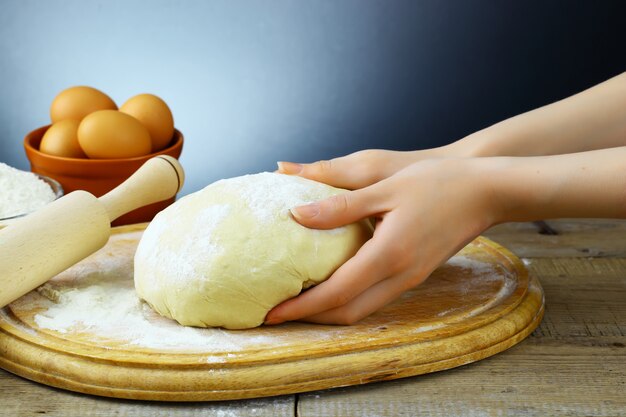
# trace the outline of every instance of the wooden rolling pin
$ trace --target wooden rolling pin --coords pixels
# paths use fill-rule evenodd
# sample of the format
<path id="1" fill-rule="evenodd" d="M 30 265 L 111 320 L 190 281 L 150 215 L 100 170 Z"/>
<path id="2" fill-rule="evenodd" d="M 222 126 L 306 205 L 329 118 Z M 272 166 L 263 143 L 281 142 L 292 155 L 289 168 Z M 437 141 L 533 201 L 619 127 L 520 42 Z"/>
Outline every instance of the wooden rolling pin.
<path id="1" fill-rule="evenodd" d="M 99 198 L 85 191 L 75 191 L 64 196 L 33 213 L 0 230 L 0 309 L 96 251 L 105 245 L 110 235 L 110 223 L 121 215 L 143 206 L 170 198 L 181 189 L 184 179 L 184 172 L 177 160 L 168 156 L 158 156 L 149 160 L 124 182 L 113 190 Z"/>

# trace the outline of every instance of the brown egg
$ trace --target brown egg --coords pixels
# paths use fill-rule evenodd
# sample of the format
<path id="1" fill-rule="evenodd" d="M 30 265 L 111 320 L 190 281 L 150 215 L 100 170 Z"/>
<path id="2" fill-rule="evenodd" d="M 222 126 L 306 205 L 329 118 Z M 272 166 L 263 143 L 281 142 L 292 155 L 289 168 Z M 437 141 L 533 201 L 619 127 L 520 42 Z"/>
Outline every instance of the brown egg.
<path id="1" fill-rule="evenodd" d="M 166 103 L 160 98 L 151 94 L 141 94 L 133 97 L 128 100 L 120 107 L 120 111 L 128 114 L 139 120 L 149 130 L 152 141 L 152 152 L 160 150 L 164 148 L 171 142 L 174 131 L 174 121 L 171 111 Z"/>
<path id="2" fill-rule="evenodd" d="M 44 153 L 57 156 L 71 158 L 87 158 L 80 146 L 77 137 L 77 133 L 79 121 L 67 119 L 58 122 L 49 127 L 44 134 L 40 144 L 39 150 Z"/>
<path id="3" fill-rule="evenodd" d="M 100 110 L 117 110 L 117 106 L 111 98 L 102 92 L 94 88 L 85 86 L 76 86 L 64 90 L 57 95 L 53 101 L 50 108 L 50 115 L 52 123 L 67 119 L 81 120 L 90 113 Z"/>
<path id="4" fill-rule="evenodd" d="M 77 132 L 79 144 L 87 156 L 94 159 L 112 159 L 136 157 L 149 154 L 151 150 L 151 139 L 147 128 L 132 116 L 115 110 L 100 110 L 90 114 L 81 121 Z"/>

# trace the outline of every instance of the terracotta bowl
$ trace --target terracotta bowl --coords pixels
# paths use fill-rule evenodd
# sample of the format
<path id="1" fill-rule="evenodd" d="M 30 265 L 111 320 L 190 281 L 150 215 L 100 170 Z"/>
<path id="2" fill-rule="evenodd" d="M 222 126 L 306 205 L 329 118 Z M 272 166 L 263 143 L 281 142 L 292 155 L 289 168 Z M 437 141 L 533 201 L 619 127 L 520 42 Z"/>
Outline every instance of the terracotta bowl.
<path id="1" fill-rule="evenodd" d="M 176 129 L 170 144 L 164 150 L 140 157 L 117 159 L 89 159 L 60 157 L 46 154 L 39 151 L 40 142 L 45 132 L 50 125 L 39 128 L 27 134 L 24 140 L 24 146 L 27 157 L 30 162 L 32 172 L 50 177 L 58 181 L 62 186 L 66 194 L 76 190 L 85 190 L 98 197 L 106 193 L 120 184 L 139 168 L 147 160 L 158 155 L 167 155 L 177 158 L 181 155 L 184 139 L 182 133 Z M 171 199 L 143 207 L 118 218 L 112 225 L 119 225 L 137 223 L 150 221 L 155 215 L 173 202 L 175 197 Z"/>

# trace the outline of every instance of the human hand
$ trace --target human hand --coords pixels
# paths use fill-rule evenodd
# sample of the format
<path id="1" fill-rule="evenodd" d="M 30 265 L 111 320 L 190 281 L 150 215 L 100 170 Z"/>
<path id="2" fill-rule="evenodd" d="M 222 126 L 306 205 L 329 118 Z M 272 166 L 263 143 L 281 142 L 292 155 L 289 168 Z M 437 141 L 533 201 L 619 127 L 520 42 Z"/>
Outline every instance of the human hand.
<path id="1" fill-rule="evenodd" d="M 408 152 L 373 149 L 360 151 L 341 157 L 330 160 L 319 161 L 309 164 L 300 164 L 289 162 L 278 162 L 279 172 L 285 174 L 296 175 L 328 184 L 333 186 L 352 190 L 366 187 L 389 177 L 397 172 L 414 163 L 422 160 L 455 157 L 464 157 L 469 147 L 463 147 L 456 143 L 442 147 Z"/>
<path id="2" fill-rule="evenodd" d="M 321 201 L 292 209 L 293 216 L 303 226 L 328 230 L 369 217 L 377 219 L 373 237 L 361 247 L 357 254 L 336 270 L 328 280 L 275 307 L 267 315 L 265 324 L 276 324 L 286 321 L 296 320 L 332 324 L 351 324 L 367 316 L 422 282 L 440 265 L 498 219 L 497 202 L 487 180 L 490 175 L 483 167 L 485 159 L 427 159 L 412 163 L 407 155 L 392 153 L 381 153 L 363 158 L 357 154 L 335 160 L 331 163 L 318 163 L 297 167 L 299 175 L 335 186 L 356 189 Z M 381 166 L 365 167 L 363 159 L 378 157 Z M 282 172 L 293 172 L 290 165 L 282 164 Z"/>

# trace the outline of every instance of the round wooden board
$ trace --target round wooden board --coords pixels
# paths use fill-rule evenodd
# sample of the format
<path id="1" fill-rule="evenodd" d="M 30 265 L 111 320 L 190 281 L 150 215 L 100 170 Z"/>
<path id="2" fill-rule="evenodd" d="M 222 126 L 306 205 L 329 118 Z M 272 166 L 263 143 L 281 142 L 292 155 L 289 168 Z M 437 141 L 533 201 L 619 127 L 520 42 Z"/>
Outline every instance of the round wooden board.
<path id="1" fill-rule="evenodd" d="M 55 329 L 45 324 L 52 311 L 59 317 L 72 313 L 71 308 L 41 289 L 30 293 L 0 311 L 0 367 L 21 376 L 56 387 L 98 395 L 142 400 L 201 401 L 271 396 L 393 379 L 448 369 L 479 360 L 502 351 L 521 341 L 538 326 L 544 311 L 543 291 L 538 281 L 529 276 L 522 262 L 506 249 L 481 236 L 432 274 L 426 282 L 375 314 L 352 326 L 330 326 L 296 323 L 238 331 L 186 328 L 156 315 L 145 305 L 139 310 L 150 334 L 133 335 L 132 321 L 105 319 L 109 327 L 75 326 L 69 329 Z M 102 280 L 132 296 L 132 258 L 145 224 L 115 228 L 106 247 L 53 279 L 47 287 L 81 292 Z M 110 301 L 113 315 L 117 300 Z"/>

